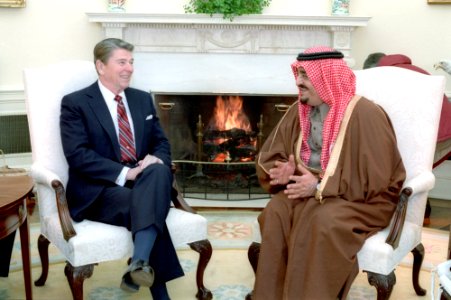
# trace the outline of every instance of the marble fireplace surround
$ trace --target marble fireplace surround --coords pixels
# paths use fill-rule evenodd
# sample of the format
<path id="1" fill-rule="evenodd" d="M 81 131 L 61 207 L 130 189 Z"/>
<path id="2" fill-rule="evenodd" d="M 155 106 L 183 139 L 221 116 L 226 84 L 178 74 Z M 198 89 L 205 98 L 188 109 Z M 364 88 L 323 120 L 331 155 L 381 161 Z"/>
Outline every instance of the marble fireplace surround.
<path id="1" fill-rule="evenodd" d="M 290 67 L 297 54 L 304 49 L 314 45 L 327 45 L 343 52 L 350 67 L 354 66 L 355 62 L 352 56 L 352 34 L 354 30 L 368 25 L 369 17 L 336 16 L 285 16 L 253 15 L 238 17 L 232 22 L 219 16 L 214 16 L 191 14 L 150 14 L 128 13 L 87 13 L 89 22 L 99 23 L 104 29 L 105 37 L 113 37 L 122 38 L 134 44 L 135 70 L 132 86 L 158 93 L 206 94 L 215 93 L 251 94 L 264 95 L 293 95 L 297 93 Z"/>

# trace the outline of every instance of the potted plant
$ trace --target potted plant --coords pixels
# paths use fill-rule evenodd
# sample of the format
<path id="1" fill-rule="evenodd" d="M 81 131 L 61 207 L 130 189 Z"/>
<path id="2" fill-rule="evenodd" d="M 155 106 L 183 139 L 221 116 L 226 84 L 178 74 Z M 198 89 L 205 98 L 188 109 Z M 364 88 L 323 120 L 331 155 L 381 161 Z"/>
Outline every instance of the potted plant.
<path id="1" fill-rule="evenodd" d="M 214 14 L 222 14 L 224 19 L 228 19 L 232 21 L 234 17 L 243 15 L 248 14 L 261 14 L 264 8 L 269 6 L 271 0 L 190 0 L 188 4 L 184 6 L 185 12 L 186 13 L 208 14 L 211 16 Z"/>

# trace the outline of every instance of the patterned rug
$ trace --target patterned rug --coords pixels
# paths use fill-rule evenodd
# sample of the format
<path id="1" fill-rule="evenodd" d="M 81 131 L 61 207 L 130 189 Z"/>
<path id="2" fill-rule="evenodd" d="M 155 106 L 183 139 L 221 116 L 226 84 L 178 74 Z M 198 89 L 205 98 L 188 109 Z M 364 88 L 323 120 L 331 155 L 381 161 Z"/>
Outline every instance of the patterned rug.
<path id="1" fill-rule="evenodd" d="M 207 268 L 204 279 L 205 286 L 212 291 L 215 300 L 242 300 L 252 288 L 254 280 L 254 275 L 247 258 L 247 248 L 253 239 L 252 224 L 259 212 L 250 211 L 200 211 L 208 220 L 208 234 L 213 247 L 213 255 Z M 121 299 L 130 300 L 151 299 L 149 291 L 142 288 L 138 293 L 132 294 L 124 292 L 119 288 L 120 278 L 126 267 L 125 262 L 115 261 L 100 264 L 96 266 L 92 277 L 85 281 L 84 288 L 85 300 L 117 300 Z M 55 248 L 50 247 L 50 270 L 47 282 L 44 287 L 33 287 L 33 300 L 52 300 L 71 299 L 70 291 L 64 274 L 64 259 Z M 426 253 L 420 277 L 422 287 L 428 290 L 430 296 L 431 271 L 437 264 L 445 260 L 448 237 L 448 231 L 429 229 L 425 228 L 423 232 L 423 242 Z M 195 299 L 196 289 L 196 268 L 198 256 L 193 250 L 177 250 L 182 265 L 185 272 L 185 276 L 167 283 L 172 300 L 184 300 Z M 23 277 L 21 269 L 20 242 L 17 234 L 11 266 L 10 276 L 6 278 L 0 278 L 0 300 L 19 300 L 24 299 Z M 396 270 L 397 283 L 394 288 L 391 299 L 427 299 L 415 295 L 411 282 L 411 258 L 407 256 L 404 261 Z M 376 290 L 368 284 L 366 274 L 361 272 L 355 281 L 347 300 L 359 300 L 376 299 Z M 39 234 L 39 224 L 31 224 L 30 233 L 32 264 L 32 275 L 33 281 L 40 276 L 41 267 L 36 248 L 36 241 Z"/>

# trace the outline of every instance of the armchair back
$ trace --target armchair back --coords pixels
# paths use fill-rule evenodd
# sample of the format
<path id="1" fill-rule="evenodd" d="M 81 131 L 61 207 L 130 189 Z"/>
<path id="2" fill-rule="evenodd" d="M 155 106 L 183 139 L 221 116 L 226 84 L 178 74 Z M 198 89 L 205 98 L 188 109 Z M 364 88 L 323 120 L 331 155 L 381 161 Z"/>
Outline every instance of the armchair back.
<path id="1" fill-rule="evenodd" d="M 97 76 L 93 62 L 85 61 L 68 61 L 57 64 L 51 65 L 40 68 L 28 68 L 23 71 L 25 89 L 26 105 L 32 152 L 32 163 L 31 172 L 37 183 L 36 187 L 39 201 L 39 212 L 42 221 L 47 217 L 58 213 L 55 198 L 55 191 L 51 188 L 51 184 L 39 184 L 39 179 L 34 176 L 36 169 L 43 170 L 48 170 L 54 173 L 49 178 L 60 180 L 65 187 L 68 179 L 68 166 L 63 152 L 60 135 L 59 119 L 60 113 L 60 104 L 64 95 L 82 88 L 94 82 L 97 78 Z M 50 85 L 48 80 L 52 80 Z"/>
<path id="2" fill-rule="evenodd" d="M 410 222 L 422 227 L 428 191 L 433 187 L 435 179 L 432 173 L 432 169 L 442 102 L 443 97 L 445 80 L 443 76 L 432 76 L 397 67 L 378 67 L 355 72 L 357 79 L 357 94 L 364 96 L 383 107 L 389 116 L 395 129 L 398 145 L 407 173 L 407 177 L 404 186 L 413 186 L 415 194 L 409 200 L 409 204 L 407 209 L 406 222 Z M 422 179 L 423 183 L 417 183 Z M 416 191 L 422 191 L 416 195 Z"/>

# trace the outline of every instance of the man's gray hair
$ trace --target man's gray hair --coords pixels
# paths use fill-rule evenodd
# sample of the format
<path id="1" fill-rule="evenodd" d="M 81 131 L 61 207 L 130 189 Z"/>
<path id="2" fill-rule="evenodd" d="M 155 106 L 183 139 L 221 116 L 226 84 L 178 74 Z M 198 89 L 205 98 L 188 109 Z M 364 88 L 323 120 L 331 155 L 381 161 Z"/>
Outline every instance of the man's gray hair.
<path id="1" fill-rule="evenodd" d="M 94 49 L 94 63 L 98 60 L 99 60 L 105 64 L 106 64 L 108 60 L 111 56 L 113 51 L 117 49 L 124 49 L 133 52 L 134 48 L 135 47 L 131 44 L 123 40 L 116 38 L 107 38 L 97 43 Z"/>

